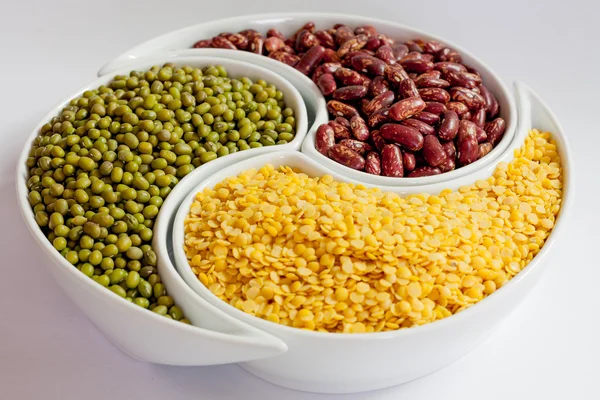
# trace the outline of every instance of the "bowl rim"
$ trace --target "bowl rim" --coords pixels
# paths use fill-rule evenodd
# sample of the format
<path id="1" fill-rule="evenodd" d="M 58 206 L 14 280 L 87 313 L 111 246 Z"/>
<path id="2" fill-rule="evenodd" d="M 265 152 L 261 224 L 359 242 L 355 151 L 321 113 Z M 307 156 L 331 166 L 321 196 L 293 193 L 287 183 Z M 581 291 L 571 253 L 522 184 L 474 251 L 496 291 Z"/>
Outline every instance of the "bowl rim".
<path id="1" fill-rule="evenodd" d="M 28 190 L 26 184 L 29 174 L 26 162 L 29 156 L 33 142 L 38 135 L 42 126 L 58 114 L 71 100 L 80 96 L 87 90 L 96 88 L 109 82 L 117 75 L 126 75 L 136 68 L 145 69 L 153 65 L 159 65 L 168 62 L 179 64 L 184 64 L 192 62 L 205 65 L 216 64 L 231 65 L 236 64 L 245 68 L 249 71 L 265 74 L 265 79 L 270 83 L 276 80 L 278 88 L 285 86 L 287 91 L 295 98 L 297 125 L 296 136 L 292 141 L 284 145 L 277 145 L 280 149 L 284 148 L 289 150 L 298 149 L 308 130 L 308 124 L 306 106 L 304 101 L 298 90 L 277 72 L 233 58 L 228 58 L 213 56 L 191 55 L 182 56 L 172 55 L 167 57 L 159 55 L 145 58 L 99 77 L 67 95 L 54 105 L 48 111 L 36 124 L 25 141 L 20 153 L 15 170 L 15 192 L 19 210 L 24 221 L 34 240 L 46 255 L 54 262 L 44 266 L 51 268 L 62 268 L 81 284 L 85 285 L 96 293 L 102 293 L 120 301 L 120 305 L 142 313 L 158 322 L 164 323 L 192 332 L 199 329 L 210 337 L 216 338 L 223 337 L 223 333 L 195 325 L 182 324 L 168 319 L 133 304 L 97 283 L 77 270 L 75 266 L 69 263 L 53 246 L 36 223 L 33 210 L 28 201 Z M 226 335 L 227 340 L 243 343 L 248 340 L 231 335 Z M 249 154 L 257 149 L 252 148 L 240 153 Z"/>
<path id="2" fill-rule="evenodd" d="M 143 53 L 149 53 L 153 43 L 159 43 L 154 47 L 160 47 L 151 51 L 162 51 L 195 50 L 190 48 L 174 49 L 168 47 L 180 37 L 188 37 L 198 30 L 217 29 L 226 26 L 238 26 L 242 24 L 258 23 L 265 24 L 269 22 L 278 23 L 289 21 L 295 21 L 302 22 L 319 19 L 331 19 L 350 24 L 370 24 L 378 27 L 383 26 L 383 30 L 398 29 L 412 32 L 416 35 L 439 41 L 453 48 L 479 65 L 481 70 L 498 86 L 499 92 L 497 98 L 505 99 L 508 107 L 503 117 L 507 123 L 505 132 L 499 143 L 485 156 L 466 166 L 437 175 L 411 178 L 407 177 L 398 178 L 372 175 L 362 171 L 357 171 L 336 162 L 316 151 L 314 147 L 314 138 L 318 127 L 313 126 L 306 135 L 301 151 L 329 165 L 331 169 L 345 171 L 344 173 L 358 181 L 386 186 L 405 186 L 424 185 L 447 181 L 464 176 L 488 165 L 495 161 L 504 151 L 511 142 L 516 130 L 518 117 L 514 99 L 506 84 L 489 65 L 463 47 L 441 37 L 404 24 L 383 19 L 347 14 L 295 12 L 283 12 L 281 13 L 264 13 L 233 17 L 204 22 L 168 32 L 141 43 L 127 50 L 104 65 L 98 72 L 100 74 L 123 61 L 143 56 Z M 311 84 L 316 86 L 309 77 L 303 76 Z M 304 17 L 306 21 L 298 21 Z M 141 56 L 134 55 L 137 51 Z"/>
<path id="3" fill-rule="evenodd" d="M 177 262 L 177 254 L 182 254 L 187 264 L 181 268 L 187 268 L 191 271 L 183 249 L 173 249 L 175 262 L 167 261 L 165 267 L 170 273 L 177 274 L 182 278 L 187 286 L 191 288 L 195 295 L 206 300 L 224 312 L 237 319 L 274 335 L 296 335 L 307 338 L 330 340 L 350 340 L 395 339 L 423 333 L 435 329 L 440 329 L 450 324 L 455 324 L 477 313 L 485 311 L 482 305 L 487 305 L 493 302 L 501 301 L 535 269 L 545 259 L 547 254 L 554 245 L 558 237 L 562 232 L 570 211 L 573 195 L 573 188 L 572 155 L 562 127 L 556 117 L 542 100 L 534 93 L 530 92 L 529 96 L 534 96 L 548 112 L 550 121 L 557 127 L 556 132 L 552 132 L 554 137 L 560 136 L 562 140 L 560 152 L 563 169 L 563 190 L 561 207 L 553 228 L 539 252 L 524 268 L 505 284 L 493 293 L 458 313 L 445 318 L 408 328 L 382 332 L 354 333 L 350 335 L 331 332 L 310 331 L 276 323 L 254 316 L 236 308 L 216 296 L 198 280 L 196 275 L 192 273 L 193 277 L 197 280 L 198 286 L 190 285 L 179 270 L 180 266 Z M 185 206 L 195 193 L 198 187 L 202 186 L 211 177 L 207 177 L 199 181 L 191 191 L 181 196 L 182 199 L 172 219 L 173 229 L 177 229 L 177 217 L 181 214 L 188 215 L 184 210 Z M 331 171 L 303 153 L 280 151 L 281 156 L 289 155 L 302 158 L 306 157 L 303 161 L 333 176 L 340 176 L 347 180 L 353 180 L 335 171 Z M 235 164 L 249 165 L 253 163 L 263 165 L 268 163 L 253 157 Z M 173 232 L 172 247 L 175 247 L 175 233 Z M 197 289 L 200 288 L 207 296 L 200 294 Z M 248 168 L 260 168 L 255 165 Z M 528 131 L 535 128 L 526 127 Z M 383 190 L 392 188 L 386 186 Z M 496 294 L 503 293 L 503 297 Z"/>

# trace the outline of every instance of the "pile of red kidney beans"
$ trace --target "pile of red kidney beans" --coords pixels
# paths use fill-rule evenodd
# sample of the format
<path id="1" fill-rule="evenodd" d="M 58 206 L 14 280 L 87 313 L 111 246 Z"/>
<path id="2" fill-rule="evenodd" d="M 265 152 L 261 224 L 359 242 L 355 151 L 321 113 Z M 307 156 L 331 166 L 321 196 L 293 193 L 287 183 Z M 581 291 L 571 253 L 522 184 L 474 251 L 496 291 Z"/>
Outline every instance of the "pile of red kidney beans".
<path id="1" fill-rule="evenodd" d="M 327 107 L 332 119 L 318 128 L 315 140 L 317 150 L 324 155 L 348 167 L 371 174 L 395 177 L 416 177 L 440 174 L 469 164 L 488 154 L 503 136 L 506 126 L 505 121 L 499 117 L 499 105 L 497 99 L 483 84 L 481 77 L 477 71 L 463 64 L 460 53 L 438 42 L 416 39 L 400 44 L 368 25 L 353 28 L 338 23 L 328 30 L 316 30 L 314 23 L 308 22 L 288 39 L 276 29 L 270 29 L 265 36 L 251 29 L 235 33 L 223 33 L 209 40 L 201 40 L 194 44 L 194 48 L 221 48 L 242 50 L 264 55 L 287 64 L 313 79 L 328 101 Z"/>

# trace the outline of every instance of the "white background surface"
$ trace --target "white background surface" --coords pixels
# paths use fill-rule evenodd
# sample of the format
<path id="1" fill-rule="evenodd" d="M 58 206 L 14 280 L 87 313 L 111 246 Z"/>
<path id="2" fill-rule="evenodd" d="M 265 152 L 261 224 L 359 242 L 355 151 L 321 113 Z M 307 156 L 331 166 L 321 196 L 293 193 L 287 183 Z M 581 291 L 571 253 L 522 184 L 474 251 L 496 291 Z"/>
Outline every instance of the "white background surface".
<path id="1" fill-rule="evenodd" d="M 596 46 L 600 35 L 600 2 L 585 1 L 552 1 L 537 5 L 521 0 L 492 2 L 455 0 L 446 4 L 422 0 L 408 2 L 299 0 L 294 2 L 254 0 L 176 1 L 157 0 L 49 1 L 26 1 L 2 2 L 0 14 L 0 221 L 0 398 L 5 399 L 232 399 L 445 399 L 600 399 L 600 354 L 600 266 L 598 262 L 600 177 L 599 154 L 600 132 L 598 128 L 600 52 Z M 575 161 L 577 194 L 567 233 L 556 245 L 541 283 L 492 338 L 459 361 L 431 375 L 399 387 L 349 396 L 328 396 L 295 392 L 267 384 L 235 366 L 183 368 L 144 364 L 127 357 L 109 343 L 59 289 L 47 271 L 42 254 L 35 248 L 18 212 L 13 187 L 15 163 L 26 137 L 41 117 L 60 99 L 95 78 L 96 70 L 108 60 L 136 44 L 170 30 L 223 17 L 273 11 L 313 11 L 352 13 L 388 19 L 411 25 L 452 40 L 484 59 L 508 84 L 519 79 L 531 85 L 553 109 L 569 135 Z"/>

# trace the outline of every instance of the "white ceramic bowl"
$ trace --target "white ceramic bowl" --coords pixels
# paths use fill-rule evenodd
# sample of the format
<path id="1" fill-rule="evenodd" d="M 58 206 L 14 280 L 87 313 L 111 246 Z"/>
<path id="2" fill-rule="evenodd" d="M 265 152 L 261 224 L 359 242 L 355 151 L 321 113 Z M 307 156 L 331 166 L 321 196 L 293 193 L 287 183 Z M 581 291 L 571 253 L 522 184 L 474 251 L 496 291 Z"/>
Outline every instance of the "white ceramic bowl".
<path id="1" fill-rule="evenodd" d="M 248 159 L 219 170 L 195 170 L 186 181 L 175 188 L 163 206 L 161 218 L 154 227 L 160 237 L 167 236 L 167 241 L 154 242 L 160 261 L 160 273 L 171 282 L 170 290 L 191 287 L 196 294 L 189 307 L 205 307 L 207 302 L 235 319 L 278 338 L 289 347 L 286 353 L 242 364 L 245 369 L 270 382 L 295 389 L 318 392 L 346 393 L 377 389 L 405 382 L 427 374 L 459 358 L 490 336 L 496 326 L 520 303 L 539 280 L 544 269 L 543 262 L 564 227 L 572 201 L 573 194 L 571 165 L 572 161 L 564 133 L 551 113 L 535 94 L 522 85 L 517 85 L 521 122 L 514 140 L 497 161 L 510 162 L 513 158 L 515 149 L 521 147 L 531 127 L 553 132 L 561 154 L 564 170 L 564 187 L 562 208 L 555 227 L 541 251 L 524 270 L 494 294 L 459 314 L 418 327 L 391 332 L 360 334 L 336 334 L 305 331 L 272 323 L 247 314 L 220 300 L 201 284 L 190 268 L 183 249 L 183 221 L 197 192 L 220 181 L 250 168 L 259 168 L 268 163 L 298 167 L 310 175 L 330 174 L 337 180 L 352 182 L 348 177 L 330 170 L 303 154 L 285 151 Z M 450 186 L 444 183 L 412 188 L 386 187 L 382 189 L 401 193 L 427 192 L 436 193 Z M 451 189 L 489 177 L 495 168 L 491 166 L 486 169 L 451 182 Z M 167 215 L 175 215 L 174 219 L 167 220 Z M 231 351 L 224 344 L 223 351 Z"/>
<path id="2" fill-rule="evenodd" d="M 325 113 L 325 119 L 321 122 L 321 118 L 312 126 L 302 147 L 302 151 L 329 168 L 358 181 L 380 185 L 408 187 L 418 185 L 426 185 L 450 180 L 469 174 L 495 162 L 499 155 L 503 153 L 511 141 L 515 131 L 517 120 L 513 97 L 504 83 L 486 64 L 463 48 L 444 39 L 405 25 L 383 20 L 351 15 L 319 13 L 280 13 L 276 14 L 264 14 L 230 18 L 195 25 L 165 34 L 143 43 L 125 52 L 103 66 L 98 73 L 102 75 L 116 68 L 152 54 L 171 53 L 185 55 L 202 53 L 208 49 L 189 49 L 199 39 L 208 39 L 222 32 L 236 32 L 243 29 L 251 28 L 263 32 L 272 27 L 277 27 L 283 34 L 290 35 L 308 21 L 313 21 L 318 28 L 328 28 L 339 22 L 352 26 L 368 24 L 375 26 L 378 30 L 394 39 L 403 41 L 418 38 L 437 40 L 459 51 L 466 64 L 477 69 L 481 74 L 486 85 L 497 98 L 500 104 L 501 115 L 505 120 L 507 125 L 504 137 L 492 151 L 481 159 L 467 166 L 439 175 L 415 178 L 399 178 L 376 176 L 348 168 L 328 158 L 315 150 L 314 139 L 318 126 L 327 120 L 327 113 L 323 96 L 311 80 L 294 69 L 288 66 L 279 70 L 281 74 L 295 84 L 300 83 L 299 89 L 308 104 L 314 101 L 323 107 L 318 114 Z M 221 53 L 243 53 L 247 60 L 270 68 L 276 61 L 247 52 L 219 49 Z M 318 100 L 311 99 L 316 95 Z"/>
<path id="3" fill-rule="evenodd" d="M 59 113 L 69 100 L 82 94 L 85 90 L 95 88 L 109 83 L 114 75 L 127 74 L 133 69 L 141 70 L 169 62 L 179 65 L 203 66 L 219 64 L 225 66 L 231 77 L 244 76 L 254 79 L 263 79 L 276 85 L 283 93 L 286 104 L 294 110 L 297 123 L 296 137 L 289 143 L 277 148 L 298 151 L 308 129 L 307 113 L 302 97 L 293 85 L 271 70 L 237 60 L 214 57 L 201 57 L 197 55 L 192 57 L 161 57 L 147 58 L 122 70 L 113 71 L 110 75 L 97 79 L 63 100 L 47 114 L 31 133 L 19 160 L 16 180 L 18 200 L 23 217 L 35 240 L 51 261 L 51 271 L 65 291 L 107 337 L 121 349 L 137 359 L 165 364 L 188 365 L 202 365 L 234 362 L 272 355 L 286 350 L 286 345 L 275 339 L 265 340 L 268 335 L 251 327 L 241 325 L 235 320 L 221 313 L 211 313 L 195 307 L 186 307 L 186 290 L 181 290 L 176 296 L 183 307 L 191 310 L 186 315 L 196 327 L 173 322 L 137 307 L 100 286 L 82 274 L 65 260 L 53 247 L 36 224 L 32 210 L 28 203 L 26 181 L 28 177 L 28 171 L 25 164 L 33 141 L 38 134 L 41 126 Z M 267 146 L 234 153 L 211 162 L 211 166 L 224 166 L 244 159 L 273 151 Z M 236 351 L 225 356 L 215 343 L 224 340 L 236 347 Z M 200 341 L 205 346 L 197 346 Z"/>

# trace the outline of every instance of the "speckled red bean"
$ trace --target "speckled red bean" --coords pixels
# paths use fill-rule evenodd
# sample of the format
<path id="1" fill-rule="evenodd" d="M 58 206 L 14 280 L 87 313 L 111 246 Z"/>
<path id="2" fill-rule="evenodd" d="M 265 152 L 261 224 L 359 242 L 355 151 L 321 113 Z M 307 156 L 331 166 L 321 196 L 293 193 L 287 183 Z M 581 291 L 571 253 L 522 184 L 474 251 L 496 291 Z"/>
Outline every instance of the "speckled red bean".
<path id="1" fill-rule="evenodd" d="M 421 97 L 419 92 L 413 80 L 411 79 L 404 79 L 404 80 L 400 82 L 398 90 L 400 95 L 404 98 L 415 97 Z"/>
<path id="2" fill-rule="evenodd" d="M 288 65 L 293 67 L 297 64 L 300 59 L 297 55 L 291 54 L 288 53 L 280 50 L 272 53 L 270 53 L 268 57 L 284 63 Z"/>
<path id="3" fill-rule="evenodd" d="M 344 86 L 363 85 L 365 82 L 364 78 L 359 72 L 343 67 L 338 69 L 334 72 L 334 76 L 340 85 Z"/>
<path id="4" fill-rule="evenodd" d="M 207 48 L 211 47 L 211 40 L 200 40 L 195 43 L 194 42 L 193 48 Z"/>
<path id="5" fill-rule="evenodd" d="M 337 88 L 337 85 L 333 75 L 328 73 L 328 74 L 321 75 L 318 79 L 317 84 L 323 95 L 328 96 L 334 94 Z"/>
<path id="6" fill-rule="evenodd" d="M 442 72 L 442 74 L 445 74 L 451 71 L 456 72 L 467 72 L 467 70 L 465 66 L 461 64 L 452 62 L 436 62 L 434 65 L 434 69 L 438 70 Z"/>
<path id="7" fill-rule="evenodd" d="M 339 143 L 347 147 L 353 151 L 361 155 L 365 155 L 364 154 L 373 150 L 372 146 L 368 143 L 367 142 L 354 139 L 344 139 L 339 142 Z"/>
<path id="8" fill-rule="evenodd" d="M 381 173 L 381 162 L 379 154 L 375 152 L 369 152 L 366 157 L 365 170 L 365 172 L 375 175 L 380 175 Z"/>
<path id="9" fill-rule="evenodd" d="M 295 68 L 302 73 L 307 75 L 314 70 L 323 57 L 325 52 L 325 47 L 317 45 L 310 48 L 300 59 Z"/>
<path id="10" fill-rule="evenodd" d="M 383 125 L 380 129 L 381 136 L 385 139 L 399 144 L 404 148 L 411 151 L 419 151 L 423 146 L 423 135 L 418 130 L 404 125 L 389 123 Z"/>
<path id="11" fill-rule="evenodd" d="M 405 44 L 410 51 L 413 52 L 417 52 L 422 53 L 423 51 L 423 47 L 421 43 L 419 43 L 423 41 L 412 40 L 408 40 L 410 41 L 406 41 Z"/>
<path id="12" fill-rule="evenodd" d="M 329 126 L 333 129 L 335 140 L 337 141 L 351 138 L 351 134 L 349 128 L 348 128 L 342 124 L 334 120 L 335 121 L 329 121 Z"/>
<path id="13" fill-rule="evenodd" d="M 443 114 L 447 110 L 446 106 L 442 103 L 436 102 L 426 102 L 426 106 L 424 110 L 426 112 L 428 112 L 439 115 Z"/>
<path id="14" fill-rule="evenodd" d="M 414 60 L 408 60 L 404 62 L 400 61 L 401 64 L 406 71 L 413 72 L 420 74 L 429 71 L 433 69 L 433 62 L 422 59 L 418 59 Z"/>
<path id="15" fill-rule="evenodd" d="M 491 143 L 487 142 L 486 143 L 482 143 L 478 145 L 478 159 L 480 159 L 486 155 L 493 149 L 493 145 Z"/>
<path id="16" fill-rule="evenodd" d="M 374 98 L 380 95 L 385 92 L 389 91 L 389 86 L 388 81 L 383 77 L 379 76 L 374 78 L 371 82 L 369 86 L 369 95 Z"/>
<path id="17" fill-rule="evenodd" d="M 469 108 L 464 104 L 460 102 L 448 102 L 446 105 L 447 109 L 456 112 L 457 116 L 461 119 L 468 111 L 469 113 Z"/>
<path id="18" fill-rule="evenodd" d="M 379 131 L 380 130 L 375 130 L 371 131 L 371 140 L 375 148 L 379 151 L 381 151 L 383 147 L 387 144 L 385 140 L 381 135 Z"/>
<path id="19" fill-rule="evenodd" d="M 390 121 L 389 113 L 391 108 L 387 108 L 381 109 L 371 114 L 368 119 L 368 126 L 372 128 L 376 128 L 377 127 L 383 123 Z"/>
<path id="20" fill-rule="evenodd" d="M 351 131 L 354 137 L 361 141 L 365 141 L 369 139 L 370 133 L 366 123 L 362 117 L 358 116 L 353 116 L 350 120 Z"/>
<path id="21" fill-rule="evenodd" d="M 300 52 L 305 51 L 312 47 L 320 44 L 318 38 L 314 34 L 307 30 L 302 30 L 298 35 L 296 39 L 295 49 Z"/>
<path id="22" fill-rule="evenodd" d="M 218 48 L 237 50 L 237 47 L 227 39 L 224 37 L 219 36 L 215 36 L 214 38 L 213 36 L 211 43 L 211 47 Z"/>
<path id="23" fill-rule="evenodd" d="M 409 172 L 415 169 L 416 167 L 416 159 L 415 154 L 409 151 L 405 150 L 402 151 L 403 158 L 403 162 L 404 170 Z"/>
<path id="24" fill-rule="evenodd" d="M 431 101 L 443 103 L 448 103 L 451 98 L 449 92 L 441 88 L 423 88 L 418 90 L 419 94 L 423 100 L 427 101 Z"/>
<path id="25" fill-rule="evenodd" d="M 334 62 L 338 63 L 341 61 L 337 54 L 335 50 L 326 47 L 323 57 L 322 61 L 326 63 L 330 62 Z"/>
<path id="26" fill-rule="evenodd" d="M 397 64 L 387 64 L 384 70 L 384 73 L 387 80 L 398 87 L 403 80 L 409 79 L 408 74 L 401 65 Z"/>
<path id="27" fill-rule="evenodd" d="M 462 58 L 459 53 L 452 49 L 446 48 L 445 48 L 441 50 L 436 54 L 436 59 L 440 61 L 444 61 L 456 63 L 460 63 L 462 62 Z"/>
<path id="28" fill-rule="evenodd" d="M 498 113 L 499 109 L 499 105 L 497 100 L 493 94 L 489 90 L 485 85 L 479 85 L 480 94 L 481 94 L 485 101 L 485 109 L 489 118 L 494 118 Z"/>
<path id="29" fill-rule="evenodd" d="M 266 51 L 270 53 L 279 50 L 285 46 L 285 42 L 281 38 L 275 37 L 268 37 L 264 42 L 264 47 Z"/>
<path id="30" fill-rule="evenodd" d="M 376 57 L 383 61 L 387 64 L 394 64 L 396 63 L 396 59 L 393 52 L 392 47 L 387 45 L 384 45 L 379 47 L 376 51 L 375 56 Z"/>
<path id="31" fill-rule="evenodd" d="M 482 143 L 486 141 L 487 139 L 487 134 L 484 129 L 477 126 L 476 129 L 476 138 L 478 142 L 478 143 Z"/>
<path id="32" fill-rule="evenodd" d="M 375 57 L 363 53 L 352 56 L 350 59 L 351 66 L 357 70 L 368 74 L 372 76 L 383 76 L 386 64 L 381 60 Z"/>
<path id="33" fill-rule="evenodd" d="M 222 33 L 218 36 L 220 36 L 225 38 L 234 45 L 237 49 L 241 50 L 245 50 L 248 48 L 249 44 L 249 39 L 245 36 L 238 33 L 237 34 L 231 33 Z"/>
<path id="34" fill-rule="evenodd" d="M 438 167 L 441 171 L 442 172 L 448 172 L 455 169 L 456 166 L 454 158 L 447 157 Z"/>
<path id="35" fill-rule="evenodd" d="M 430 41 L 425 43 L 422 47 L 423 47 L 423 52 L 434 55 L 438 52 L 444 48 L 444 46 L 442 43 L 435 41 Z"/>
<path id="36" fill-rule="evenodd" d="M 446 80 L 449 81 L 451 85 L 456 86 L 461 86 L 469 89 L 473 89 L 480 85 L 482 81 L 480 76 L 472 73 L 462 71 L 458 72 L 448 71 L 445 75 Z"/>
<path id="37" fill-rule="evenodd" d="M 345 42 L 355 36 L 353 32 L 349 27 L 345 26 L 341 26 L 336 28 L 336 31 L 334 37 L 335 40 L 337 45 L 340 46 Z"/>
<path id="38" fill-rule="evenodd" d="M 442 147 L 443 147 L 448 157 L 454 159 L 456 155 L 456 149 L 455 145 L 453 141 L 442 142 Z"/>
<path id="39" fill-rule="evenodd" d="M 504 134 L 506 129 L 506 124 L 503 118 L 497 118 L 490 122 L 486 125 L 485 130 L 487 134 L 487 139 L 494 147 L 500 141 Z"/>
<path id="40" fill-rule="evenodd" d="M 328 154 L 330 158 L 339 163 L 350 168 L 358 170 L 363 170 L 365 166 L 365 159 L 359 154 L 351 150 L 347 147 L 341 144 L 336 144 L 330 149 Z"/>
<path id="41" fill-rule="evenodd" d="M 326 31 L 322 30 L 319 30 L 314 32 L 314 36 L 318 39 L 319 43 L 326 48 L 333 49 L 335 48 L 335 43 L 334 39 L 331 34 Z"/>
<path id="42" fill-rule="evenodd" d="M 285 36 L 278 30 L 274 28 L 272 28 L 268 30 L 266 36 L 268 37 L 266 38 L 274 37 L 281 38 L 279 39 L 285 40 Z"/>
<path id="43" fill-rule="evenodd" d="M 341 44 L 337 51 L 338 56 L 342 58 L 347 54 L 351 52 L 360 50 L 364 47 L 367 41 L 366 35 L 358 35 L 354 37 L 347 40 Z"/>
<path id="44" fill-rule="evenodd" d="M 381 45 L 381 42 L 379 38 L 375 36 L 371 36 L 367 41 L 364 48 L 365 49 L 372 51 L 376 51 Z"/>
<path id="45" fill-rule="evenodd" d="M 368 103 L 364 108 L 363 106 L 363 111 L 366 115 L 370 115 L 375 112 L 379 110 L 390 106 L 394 102 L 395 96 L 392 91 L 387 91 L 375 97 L 370 101 Z"/>
<path id="46" fill-rule="evenodd" d="M 326 156 L 328 156 L 329 151 L 335 144 L 335 138 L 333 129 L 327 124 L 323 124 L 318 127 L 315 138 L 315 147 L 317 151 Z"/>
<path id="47" fill-rule="evenodd" d="M 401 124 L 411 127 L 418 130 L 422 135 L 435 135 L 436 131 L 434 127 L 422 121 L 412 118 L 411 118 L 401 122 Z"/>
<path id="48" fill-rule="evenodd" d="M 457 138 L 457 158 L 461 166 L 467 165 L 477 160 L 479 156 L 479 152 L 478 143 L 476 137 L 476 125 L 470 121 L 462 120 L 459 126 L 459 132 Z"/>
<path id="49" fill-rule="evenodd" d="M 438 123 L 440 119 L 439 115 L 423 111 L 413 116 L 413 118 L 426 123 L 433 126 L 438 124 Z"/>
<path id="50" fill-rule="evenodd" d="M 359 112 L 352 106 L 337 100 L 330 100 L 327 104 L 327 108 L 329 113 L 335 116 L 340 116 L 345 118 L 349 120 L 354 116 L 359 116 Z"/>
<path id="51" fill-rule="evenodd" d="M 446 159 L 447 155 L 444 149 L 436 136 L 432 135 L 428 135 L 424 137 L 422 153 L 425 160 L 429 165 L 435 167 L 439 165 Z"/>
<path id="52" fill-rule="evenodd" d="M 449 82 L 443 79 L 439 78 L 435 78 L 427 76 L 423 76 L 423 74 L 416 78 L 415 83 L 418 88 L 446 88 L 451 85 Z"/>
<path id="53" fill-rule="evenodd" d="M 478 127 L 483 128 L 484 128 L 486 120 L 486 110 L 483 108 L 476 110 L 473 114 L 470 120 L 475 123 Z"/>
<path id="54" fill-rule="evenodd" d="M 354 30 L 354 34 L 358 35 L 363 34 L 367 36 L 368 37 L 376 36 L 377 35 L 377 31 L 375 27 L 371 25 L 361 25 L 363 26 L 356 27 Z"/>
<path id="55" fill-rule="evenodd" d="M 251 38 L 249 38 L 249 43 L 248 47 L 249 51 L 254 53 L 257 54 L 262 54 L 263 52 L 264 40 L 261 36 L 255 36 Z"/>
<path id="56" fill-rule="evenodd" d="M 401 151 L 399 147 L 393 144 L 386 144 L 383 148 L 381 152 L 381 165 L 382 175 L 392 177 L 400 177 L 404 176 L 403 160 Z"/>
<path id="57" fill-rule="evenodd" d="M 481 108 L 485 106 L 485 101 L 483 97 L 473 91 L 463 87 L 452 87 L 449 92 L 452 100 L 461 102 L 466 105 L 470 109 L 476 109 Z"/>
<path id="58" fill-rule="evenodd" d="M 415 168 L 413 171 L 408 174 L 408 177 L 420 177 L 436 175 L 442 174 L 440 169 L 436 167 L 426 166 L 422 166 Z"/>
<path id="59" fill-rule="evenodd" d="M 406 45 L 401 43 L 397 43 L 392 45 L 391 46 L 394 56 L 396 60 L 397 61 L 401 59 L 409 53 L 409 49 Z"/>
<path id="60" fill-rule="evenodd" d="M 455 111 L 451 110 L 447 110 L 444 114 L 443 118 L 438 129 L 438 135 L 440 139 L 445 141 L 449 141 L 453 140 L 456 136 L 458 132 L 459 126 L 459 120 L 458 116 Z"/>
<path id="61" fill-rule="evenodd" d="M 426 105 L 424 101 L 420 98 L 416 97 L 411 97 L 399 101 L 390 106 L 389 117 L 396 121 L 401 121 L 411 117 L 423 111 Z"/>
<path id="62" fill-rule="evenodd" d="M 333 93 L 333 98 L 338 100 L 347 101 L 352 101 L 360 99 L 366 96 L 367 92 L 367 87 L 360 85 L 353 85 L 351 86 L 347 86 L 336 89 Z"/>

